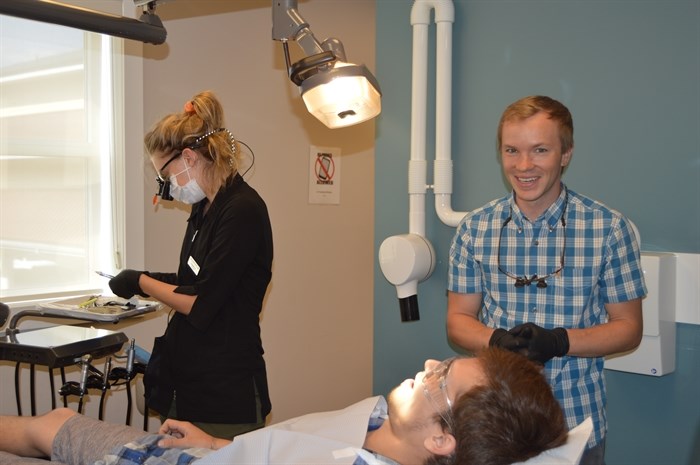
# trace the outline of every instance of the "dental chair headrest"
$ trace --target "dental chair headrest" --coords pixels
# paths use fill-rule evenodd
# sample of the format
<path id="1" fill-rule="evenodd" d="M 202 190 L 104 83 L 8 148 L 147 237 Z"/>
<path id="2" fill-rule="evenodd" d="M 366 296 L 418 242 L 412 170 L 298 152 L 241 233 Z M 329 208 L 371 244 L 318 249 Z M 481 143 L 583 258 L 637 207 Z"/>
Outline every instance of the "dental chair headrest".
<path id="1" fill-rule="evenodd" d="M 520 462 L 512 465 L 578 465 L 580 461 L 588 440 L 593 429 L 592 419 L 590 417 L 568 432 L 567 442 L 563 445 L 556 448 L 550 449 L 524 462 Z"/>

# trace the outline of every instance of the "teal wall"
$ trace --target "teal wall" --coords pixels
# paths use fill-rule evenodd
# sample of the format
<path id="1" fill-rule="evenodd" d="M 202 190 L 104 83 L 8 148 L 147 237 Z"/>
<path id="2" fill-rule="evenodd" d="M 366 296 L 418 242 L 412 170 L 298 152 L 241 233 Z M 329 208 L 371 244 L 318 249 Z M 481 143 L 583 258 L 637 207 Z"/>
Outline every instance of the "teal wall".
<path id="1" fill-rule="evenodd" d="M 696 0 L 493 0 L 455 1 L 453 84 L 453 157 L 455 165 L 453 208 L 461 212 L 472 209 L 508 192 L 501 176 L 495 148 L 495 132 L 499 116 L 507 104 L 525 95 L 546 94 L 565 102 L 574 115 L 576 145 L 573 161 L 563 179 L 573 189 L 601 200 L 632 218 L 640 229 L 643 250 L 700 253 L 700 2 Z M 607 371 L 610 421 L 607 464 L 700 464 L 700 325 L 678 324 L 676 372 L 660 378 Z M 411 0 L 377 0 L 377 76 L 383 89 L 383 111 L 377 122 L 376 161 L 375 253 L 385 237 L 408 232 L 407 166 L 409 157 L 411 94 Z M 377 263 L 375 270 L 375 311 L 374 392 L 387 393 L 399 380 L 412 374 L 426 357 L 442 358 L 455 352 L 445 335 L 447 253 L 454 229 L 441 223 L 434 214 L 432 193 L 428 193 L 426 233 L 439 258 L 433 276 L 419 286 L 420 322 L 401 323 L 395 289 L 385 280 Z M 429 128 L 428 160 L 434 158 L 433 129 Z M 435 62 L 432 43 L 430 63 Z"/>

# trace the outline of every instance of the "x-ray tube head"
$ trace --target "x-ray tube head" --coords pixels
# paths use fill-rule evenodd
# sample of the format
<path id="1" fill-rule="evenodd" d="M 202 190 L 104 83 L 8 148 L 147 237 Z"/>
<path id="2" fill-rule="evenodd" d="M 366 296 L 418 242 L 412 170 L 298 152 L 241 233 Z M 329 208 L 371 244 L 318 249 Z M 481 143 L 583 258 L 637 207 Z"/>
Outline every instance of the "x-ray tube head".
<path id="1" fill-rule="evenodd" d="M 430 277 L 435 267 L 435 252 L 431 244 L 425 237 L 415 234 L 404 234 L 390 237 L 384 240 L 379 249 L 379 264 L 386 279 L 396 287 L 400 305 L 402 321 L 412 321 L 419 320 L 419 311 L 417 301 L 417 287 L 418 283 Z"/>

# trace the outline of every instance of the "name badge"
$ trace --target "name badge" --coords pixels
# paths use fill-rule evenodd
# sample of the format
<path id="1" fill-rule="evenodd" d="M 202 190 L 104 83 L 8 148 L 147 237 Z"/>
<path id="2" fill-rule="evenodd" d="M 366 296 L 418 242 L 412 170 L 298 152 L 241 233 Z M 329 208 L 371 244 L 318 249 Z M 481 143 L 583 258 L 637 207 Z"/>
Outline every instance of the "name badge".
<path id="1" fill-rule="evenodd" d="M 193 271 L 195 275 L 199 275 L 198 274 L 200 270 L 200 267 L 192 256 L 190 256 L 187 262 L 189 267 Z"/>

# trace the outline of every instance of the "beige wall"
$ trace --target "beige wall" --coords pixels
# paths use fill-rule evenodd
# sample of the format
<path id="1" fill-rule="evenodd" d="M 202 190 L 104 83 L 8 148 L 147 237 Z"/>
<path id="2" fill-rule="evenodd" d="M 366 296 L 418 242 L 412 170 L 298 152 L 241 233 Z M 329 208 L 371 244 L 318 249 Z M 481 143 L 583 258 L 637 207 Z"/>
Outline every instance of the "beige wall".
<path id="1" fill-rule="evenodd" d="M 374 123 L 330 131 L 306 112 L 297 90 L 287 79 L 281 43 L 271 40 L 271 2 L 267 0 L 195 1 L 170 2 L 157 7 L 168 33 L 167 46 L 145 46 L 144 77 L 144 123 L 148 126 L 167 112 L 179 111 L 186 100 L 200 90 L 212 89 L 223 101 L 229 129 L 255 151 L 255 165 L 246 178 L 267 202 L 273 227 L 275 251 L 272 280 L 262 316 L 262 330 L 273 405 L 272 422 L 311 411 L 338 408 L 371 394 L 374 164 Z M 299 2 L 299 11 L 320 41 L 332 35 L 343 40 L 348 58 L 374 69 L 374 0 L 315 0 Z M 187 213 L 177 208 L 161 207 L 154 209 L 148 204 L 145 210 L 145 263 L 149 270 L 175 270 Z M 342 151 L 341 205 L 309 205 L 308 200 L 308 157 L 310 145 L 338 147 Z M 150 202 L 155 184 L 147 172 L 145 203 Z M 293 52 L 299 52 L 297 44 L 291 44 Z"/>
<path id="2" fill-rule="evenodd" d="M 125 197 L 125 266 L 131 268 L 174 272 L 188 212 L 171 205 L 151 206 L 155 186 L 154 173 L 143 155 L 142 136 L 150 125 L 166 113 L 180 110 L 187 98 L 207 88 L 216 92 L 225 106 L 228 129 L 253 148 L 257 161 L 245 178 L 264 198 L 270 211 L 275 245 L 273 276 L 261 318 L 273 407 L 270 423 L 308 412 L 339 408 L 372 394 L 373 297 L 374 123 L 331 131 L 307 113 L 295 87 L 287 80 L 281 43 L 271 41 L 271 0 L 175 0 L 156 7 L 168 33 L 166 44 L 156 46 L 127 41 L 125 92 L 126 127 L 124 168 L 127 181 L 124 191 L 114 194 Z M 331 35 L 342 39 L 349 60 L 374 69 L 374 0 L 299 0 L 299 11 L 320 41 Z M 340 205 L 312 205 L 308 203 L 308 161 L 310 145 L 338 147 L 342 154 Z M 163 333 L 167 315 L 162 313 L 108 327 L 123 332 L 149 351 L 154 337 Z M 14 414 L 13 363 L 1 362 L 0 414 Z M 125 391 L 115 390 L 106 402 L 106 420 L 124 422 Z M 40 369 L 37 403 L 38 413 L 49 409 L 45 370 Z M 86 414 L 96 416 L 99 397 L 93 395 L 86 405 Z M 125 16 L 139 15 L 131 0 L 124 0 Z M 142 425 L 142 417 L 134 410 L 131 424 Z M 28 396 L 23 397 L 24 413 L 29 413 Z M 22 376 L 23 389 L 29 385 L 26 371 Z M 301 54 L 296 44 L 291 44 L 293 54 Z M 120 0 L 105 0 L 118 7 Z M 151 431 L 158 422 L 150 421 Z"/>

